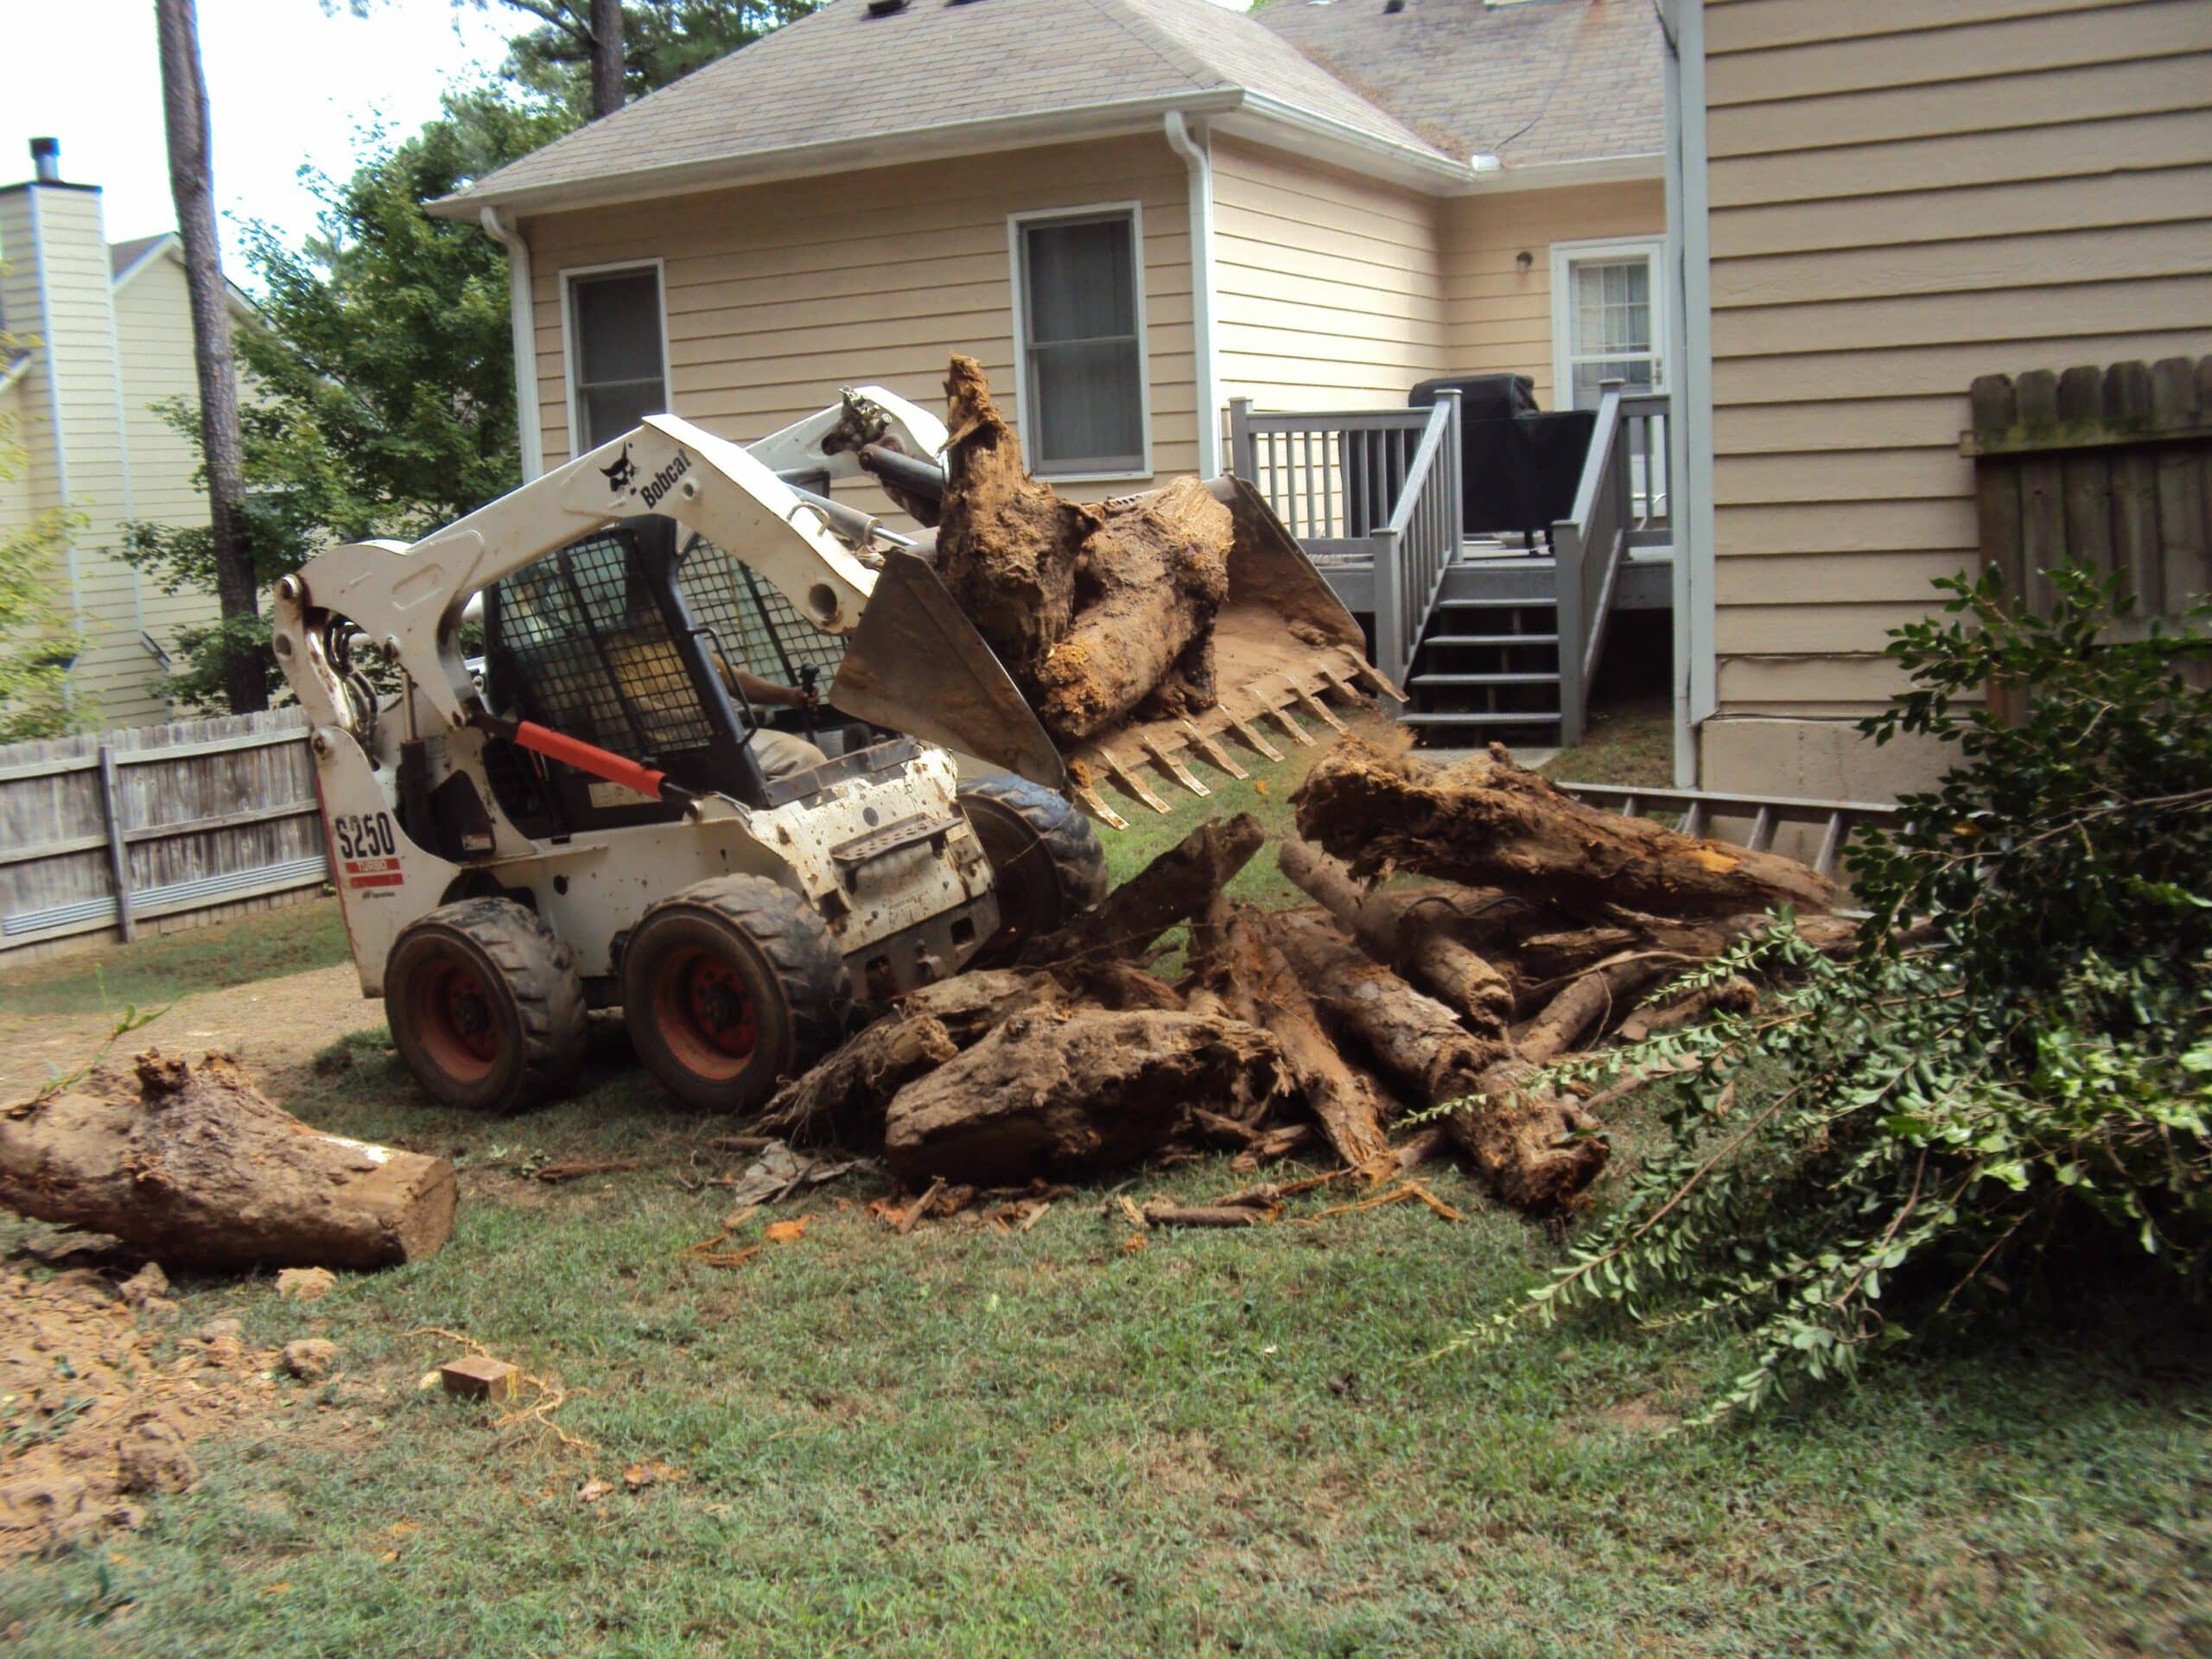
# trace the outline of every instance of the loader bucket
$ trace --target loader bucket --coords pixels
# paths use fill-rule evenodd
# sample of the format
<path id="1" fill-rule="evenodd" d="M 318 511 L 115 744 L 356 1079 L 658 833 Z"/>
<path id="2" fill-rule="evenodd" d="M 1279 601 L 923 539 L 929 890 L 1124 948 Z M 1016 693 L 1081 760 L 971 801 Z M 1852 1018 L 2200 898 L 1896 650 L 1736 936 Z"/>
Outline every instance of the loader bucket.
<path id="1" fill-rule="evenodd" d="M 1229 594 L 1215 621 L 1217 702 L 1192 717 L 1128 721 L 1062 754 L 994 655 L 935 574 L 932 541 L 925 532 L 911 552 L 889 555 L 836 678 L 832 702 L 847 714 L 969 753 L 1069 795 L 1111 827 L 1127 827 L 1096 785 L 1106 781 L 1160 813 L 1172 810 L 1154 784 L 1203 796 L 1211 791 L 1188 764 L 1193 755 L 1239 779 L 1250 761 L 1281 761 L 1284 745 L 1311 745 L 1300 714 L 1340 731 L 1336 705 L 1363 706 L 1367 690 L 1402 696 L 1365 658 L 1363 631 L 1298 543 L 1249 482 L 1224 476 L 1207 486 L 1231 512 L 1236 531 L 1229 561 Z"/>

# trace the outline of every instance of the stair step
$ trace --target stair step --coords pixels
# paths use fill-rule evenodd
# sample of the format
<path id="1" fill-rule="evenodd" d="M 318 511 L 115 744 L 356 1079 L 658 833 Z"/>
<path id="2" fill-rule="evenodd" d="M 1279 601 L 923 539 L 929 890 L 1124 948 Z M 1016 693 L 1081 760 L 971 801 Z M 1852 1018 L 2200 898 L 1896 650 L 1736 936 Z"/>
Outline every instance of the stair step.
<path id="1" fill-rule="evenodd" d="M 1415 726 L 1465 725 L 1557 725 L 1561 718 L 1559 711 L 1496 713 L 1478 711 L 1458 711 L 1454 712 L 1404 712 L 1396 716 L 1399 723 Z"/>
<path id="2" fill-rule="evenodd" d="M 1538 684 L 1557 684 L 1560 677 L 1557 672 L 1446 673 L 1419 673 L 1410 677 L 1407 683 L 1413 686 L 1455 687 L 1480 687 Z"/>
<path id="3" fill-rule="evenodd" d="M 1555 646 L 1558 643 L 1557 633 L 1434 634 L 1427 636 L 1421 643 L 1426 645 L 1441 647 L 1487 647 Z"/>
<path id="4" fill-rule="evenodd" d="M 1440 610 L 1484 609 L 1524 609 L 1556 608 L 1556 599 L 1551 596 L 1535 597 L 1491 596 L 1478 597 L 1439 596 L 1434 607 Z"/>

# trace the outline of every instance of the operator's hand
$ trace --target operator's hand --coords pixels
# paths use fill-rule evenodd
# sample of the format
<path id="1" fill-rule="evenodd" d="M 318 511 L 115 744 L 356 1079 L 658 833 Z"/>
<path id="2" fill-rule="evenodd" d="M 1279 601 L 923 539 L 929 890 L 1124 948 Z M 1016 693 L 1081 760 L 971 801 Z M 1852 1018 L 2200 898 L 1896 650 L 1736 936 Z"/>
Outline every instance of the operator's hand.
<path id="1" fill-rule="evenodd" d="M 794 706 L 810 715 L 817 715 L 820 706 L 820 692 L 817 683 L 810 683 L 798 689 Z"/>

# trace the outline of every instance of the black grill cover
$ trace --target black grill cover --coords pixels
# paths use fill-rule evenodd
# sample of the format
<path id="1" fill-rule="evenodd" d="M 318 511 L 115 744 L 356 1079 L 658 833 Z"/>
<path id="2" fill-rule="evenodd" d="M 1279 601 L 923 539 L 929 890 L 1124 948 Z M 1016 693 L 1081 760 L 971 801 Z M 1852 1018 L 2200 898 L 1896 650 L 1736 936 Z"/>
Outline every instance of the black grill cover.
<path id="1" fill-rule="evenodd" d="M 1440 388 L 1458 388 L 1461 394 L 1464 481 L 1463 531 L 1471 536 L 1504 532 L 1548 533 L 1552 524 L 1570 515 L 1595 419 L 1591 410 L 1541 412 L 1535 404 L 1531 378 L 1511 373 L 1440 377 L 1419 383 L 1409 396 L 1409 407 L 1432 406 Z"/>
<path id="2" fill-rule="evenodd" d="M 1434 404 L 1439 389 L 1457 389 L 1460 394 L 1463 421 L 1498 418 L 1539 412 L 1530 377 L 1518 374 L 1494 373 L 1438 377 L 1418 383 L 1408 397 L 1409 407 L 1427 407 Z"/>

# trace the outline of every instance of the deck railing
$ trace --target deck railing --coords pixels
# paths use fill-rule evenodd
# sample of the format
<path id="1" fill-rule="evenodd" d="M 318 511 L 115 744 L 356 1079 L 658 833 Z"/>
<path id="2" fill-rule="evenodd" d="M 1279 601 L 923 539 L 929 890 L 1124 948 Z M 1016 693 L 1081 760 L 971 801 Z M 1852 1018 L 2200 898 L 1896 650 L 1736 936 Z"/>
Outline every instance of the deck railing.
<path id="1" fill-rule="evenodd" d="M 1459 543 L 1462 493 L 1459 394 L 1448 390 L 1429 408 L 1324 412 L 1255 411 L 1248 397 L 1230 401 L 1231 466 L 1261 493 L 1315 563 L 1328 569 L 1354 609 L 1371 608 L 1376 620 L 1375 665 L 1395 681 L 1402 679 L 1429 603 Z M 1342 580 L 1355 574 L 1368 575 L 1372 586 Z"/>
<path id="2" fill-rule="evenodd" d="M 1562 746 L 1579 743 L 1584 732 L 1589 690 L 1600 658 L 1615 587 L 1632 547 L 1669 543 L 1667 454 L 1664 429 L 1669 401 L 1663 394 L 1627 394 L 1618 381 L 1604 385 L 1571 514 L 1552 526 L 1551 540 L 1555 558 Z"/>

